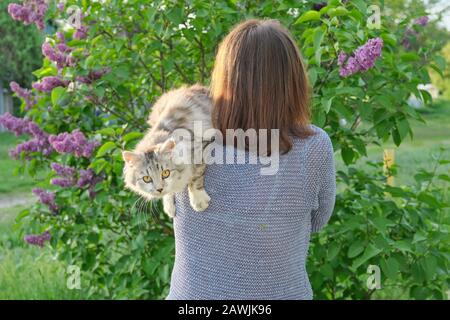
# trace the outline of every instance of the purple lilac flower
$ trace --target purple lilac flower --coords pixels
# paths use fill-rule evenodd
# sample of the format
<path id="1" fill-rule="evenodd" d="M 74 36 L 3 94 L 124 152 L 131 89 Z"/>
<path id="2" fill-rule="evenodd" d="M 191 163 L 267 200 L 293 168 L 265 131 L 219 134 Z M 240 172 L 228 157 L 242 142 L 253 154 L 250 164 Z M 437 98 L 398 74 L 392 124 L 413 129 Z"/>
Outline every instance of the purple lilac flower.
<path id="1" fill-rule="evenodd" d="M 32 245 L 37 245 L 35 246 L 43 247 L 46 241 L 50 241 L 51 239 L 51 235 L 49 231 L 45 231 L 44 233 L 36 235 L 34 234 L 27 235 L 24 237 L 24 241 Z"/>
<path id="2" fill-rule="evenodd" d="M 76 170 L 73 168 L 68 166 L 64 166 L 58 163 L 52 163 L 51 166 L 55 173 L 61 177 L 59 178 L 55 178 L 51 180 L 51 184 L 59 186 L 65 188 L 71 187 L 75 185 L 76 183 L 75 174 L 76 176 Z"/>
<path id="3" fill-rule="evenodd" d="M 50 210 L 53 214 L 57 214 L 58 210 L 58 208 L 55 202 L 56 195 L 52 192 L 40 188 L 36 188 L 31 191 L 39 198 L 39 199 L 41 203 L 48 206 Z"/>
<path id="4" fill-rule="evenodd" d="M 65 178 L 54 178 L 51 180 L 51 184 L 57 186 L 64 188 L 69 188 L 75 185 L 75 183 L 73 179 Z"/>
<path id="5" fill-rule="evenodd" d="M 372 39 L 369 39 L 366 44 L 358 48 L 353 52 L 352 56 L 348 57 L 344 53 L 340 53 L 338 59 L 338 64 L 340 68 L 339 72 L 342 77 L 346 77 L 350 75 L 354 74 L 358 72 L 366 72 L 375 65 L 375 61 L 381 56 L 381 52 L 383 45 L 383 40 L 380 38 L 376 38 Z"/>
<path id="6" fill-rule="evenodd" d="M 88 27 L 83 25 L 82 25 L 78 28 L 77 28 L 73 36 L 75 38 L 73 39 L 77 39 L 81 40 L 86 38 L 87 37 Z"/>
<path id="7" fill-rule="evenodd" d="M 339 52 L 338 59 L 338 66 L 342 66 L 346 60 L 347 59 L 347 55 L 343 52 L 341 52 L 340 54 Z"/>
<path id="8" fill-rule="evenodd" d="M 110 72 L 110 68 L 102 68 L 104 69 L 96 70 L 91 70 L 88 75 L 87 77 L 81 76 L 77 77 L 76 80 L 82 83 L 89 84 L 95 81 L 100 79 L 104 75 L 109 72 Z"/>
<path id="9" fill-rule="evenodd" d="M 94 141 L 88 141 L 82 132 L 78 130 L 75 130 L 71 133 L 64 132 L 58 135 L 53 135 L 49 137 L 49 141 L 56 151 L 60 153 L 71 153 L 78 157 L 84 157 L 89 158 L 92 154 L 94 149 L 98 146 L 98 142 Z"/>
<path id="10" fill-rule="evenodd" d="M 16 148 L 10 151 L 10 156 L 17 159 L 22 152 L 28 153 L 33 152 L 40 152 L 44 155 L 47 156 L 51 154 L 53 150 L 48 140 L 48 135 L 35 123 L 27 119 L 19 118 L 13 116 L 9 113 L 6 113 L 0 116 L 0 124 L 8 130 L 18 136 L 25 134 L 31 135 L 33 138 L 27 141 L 16 146 Z"/>
<path id="11" fill-rule="evenodd" d="M 36 102 L 36 99 L 32 94 L 31 90 L 20 87 L 20 85 L 15 82 L 11 82 L 10 85 L 11 90 L 16 94 L 16 96 L 24 100 L 25 102 L 25 110 L 28 110 L 34 106 Z"/>
<path id="12" fill-rule="evenodd" d="M 18 21 L 22 21 L 26 25 L 33 23 L 41 30 L 43 30 L 45 26 L 45 22 L 44 21 L 46 12 L 48 8 L 47 0 L 25 0 L 22 5 L 12 3 L 8 5 L 8 12 L 13 19 Z"/>
<path id="13" fill-rule="evenodd" d="M 401 43 L 402 45 L 406 50 L 410 50 L 412 47 L 411 41 L 407 38 L 404 38 Z"/>
<path id="14" fill-rule="evenodd" d="M 76 171 L 73 167 L 67 166 L 62 165 L 58 163 L 52 163 L 51 166 L 52 169 L 59 175 L 63 177 L 72 177 L 75 175 Z"/>
<path id="15" fill-rule="evenodd" d="M 94 176 L 94 171 L 91 169 L 83 170 L 85 169 L 81 170 L 80 171 L 79 178 L 77 184 L 78 187 L 81 188 L 85 187 L 89 185 Z"/>
<path id="16" fill-rule="evenodd" d="M 313 10 L 320 11 L 323 7 L 327 6 L 327 2 L 319 2 L 321 3 L 317 3 L 313 5 Z"/>
<path id="17" fill-rule="evenodd" d="M 51 61 L 56 62 L 58 69 L 59 70 L 66 66 L 73 66 L 74 64 L 73 58 L 71 54 L 72 49 L 66 45 L 64 35 L 59 31 L 56 36 L 59 41 L 60 42 L 53 47 L 49 42 L 44 42 L 42 46 L 42 54 L 46 57 Z"/>
<path id="18" fill-rule="evenodd" d="M 9 131 L 14 133 L 17 137 L 18 136 L 25 134 L 29 134 L 31 133 L 29 127 L 30 121 L 26 119 L 14 117 L 9 113 L 8 112 L 1 115 L 0 116 L 0 124 L 4 127 Z"/>
<path id="19" fill-rule="evenodd" d="M 63 2 L 59 2 L 57 5 L 57 9 L 61 12 L 63 12 L 65 8 L 65 3 Z"/>
<path id="20" fill-rule="evenodd" d="M 33 88 L 39 91 L 44 92 L 50 92 L 56 87 L 65 87 L 67 86 L 69 82 L 61 79 L 59 77 L 53 76 L 49 76 L 44 78 L 40 80 L 42 81 L 32 84 Z"/>
<path id="21" fill-rule="evenodd" d="M 102 180 L 104 179 L 100 176 L 96 175 L 92 169 L 83 170 L 80 170 L 79 178 L 77 184 L 78 188 L 88 187 L 89 195 L 92 199 L 96 196 L 95 189 L 96 184 Z"/>
<path id="22" fill-rule="evenodd" d="M 427 16 L 423 16 L 419 18 L 414 21 L 414 24 L 422 26 L 426 26 L 427 25 L 429 21 L 429 17 Z"/>

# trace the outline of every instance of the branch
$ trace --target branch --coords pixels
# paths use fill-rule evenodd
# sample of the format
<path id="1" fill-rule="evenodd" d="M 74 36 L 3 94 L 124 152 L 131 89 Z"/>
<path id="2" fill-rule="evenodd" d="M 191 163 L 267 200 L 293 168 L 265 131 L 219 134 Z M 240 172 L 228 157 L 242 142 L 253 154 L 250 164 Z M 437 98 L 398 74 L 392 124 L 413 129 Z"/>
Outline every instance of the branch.
<path id="1" fill-rule="evenodd" d="M 206 67 L 205 54 L 205 50 L 201 41 L 194 37 L 194 40 L 199 46 L 200 51 L 201 55 L 201 66 L 200 71 L 201 79 L 201 83 L 204 83 L 205 78 L 207 77 L 206 74 Z"/>

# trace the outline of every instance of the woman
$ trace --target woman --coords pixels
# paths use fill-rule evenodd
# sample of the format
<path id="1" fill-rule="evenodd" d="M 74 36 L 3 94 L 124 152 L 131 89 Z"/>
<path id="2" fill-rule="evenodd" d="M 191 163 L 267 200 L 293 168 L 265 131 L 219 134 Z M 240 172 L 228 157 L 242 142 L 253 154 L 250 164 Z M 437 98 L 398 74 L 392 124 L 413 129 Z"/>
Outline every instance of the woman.
<path id="1" fill-rule="evenodd" d="M 242 22 L 230 32 L 219 46 L 211 84 L 211 94 L 213 101 L 212 119 L 215 128 L 225 134 L 225 129 L 279 129 L 279 170 L 273 175 L 261 175 L 261 164 L 213 164 L 208 166 L 205 179 L 205 187 L 212 200 L 208 209 L 202 213 L 194 212 L 190 205 L 187 192 L 177 195 L 174 223 L 176 246 L 176 256 L 168 299 L 312 299 L 312 292 L 305 266 L 311 232 L 318 232 L 328 221 L 334 207 L 335 195 L 335 174 L 332 145 L 328 136 L 323 130 L 309 124 L 309 90 L 306 72 L 298 49 L 290 33 L 275 20 L 253 20 Z M 226 145 L 224 153 L 235 153 L 234 145 Z"/>

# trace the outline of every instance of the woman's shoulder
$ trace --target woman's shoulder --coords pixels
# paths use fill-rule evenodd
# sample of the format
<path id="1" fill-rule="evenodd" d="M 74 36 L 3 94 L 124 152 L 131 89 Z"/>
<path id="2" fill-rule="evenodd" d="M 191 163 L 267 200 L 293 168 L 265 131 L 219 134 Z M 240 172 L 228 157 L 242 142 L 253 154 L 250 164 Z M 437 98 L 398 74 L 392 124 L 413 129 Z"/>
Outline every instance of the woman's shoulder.
<path id="1" fill-rule="evenodd" d="M 332 149 L 332 145 L 331 140 L 329 136 L 326 131 L 319 127 L 311 124 L 309 126 L 311 130 L 311 135 L 305 138 L 295 137 L 293 140 L 294 148 L 299 149 L 305 149 L 305 148 L 311 152 L 316 151 L 322 151 L 320 150 L 326 151 Z"/>

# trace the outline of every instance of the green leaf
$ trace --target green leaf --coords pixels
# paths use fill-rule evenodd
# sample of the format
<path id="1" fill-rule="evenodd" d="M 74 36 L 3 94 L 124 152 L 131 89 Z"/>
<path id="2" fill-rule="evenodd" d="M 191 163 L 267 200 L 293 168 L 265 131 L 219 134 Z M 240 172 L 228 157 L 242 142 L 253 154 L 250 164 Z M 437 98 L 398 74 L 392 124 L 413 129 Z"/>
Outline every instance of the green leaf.
<path id="1" fill-rule="evenodd" d="M 347 165 L 351 164 L 354 158 L 355 154 L 355 153 L 352 148 L 347 147 L 343 146 L 341 150 L 341 155 L 344 162 Z"/>
<path id="2" fill-rule="evenodd" d="M 423 192 L 420 193 L 418 197 L 418 200 L 427 204 L 431 207 L 435 208 L 439 208 L 442 207 L 441 203 L 433 196 L 429 193 L 427 193 L 423 191 Z"/>
<path id="3" fill-rule="evenodd" d="M 396 224 L 394 222 L 384 217 L 376 217 L 371 220 L 371 221 L 375 226 L 378 229 L 382 232 L 386 232 L 388 226 L 393 226 Z"/>
<path id="4" fill-rule="evenodd" d="M 397 260 L 393 257 L 389 257 L 387 260 L 381 259 L 380 263 L 380 267 L 387 277 L 392 279 L 396 277 L 399 271 L 399 264 Z"/>
<path id="5" fill-rule="evenodd" d="M 361 13 L 366 14 L 367 12 L 367 6 L 364 0 L 352 0 L 351 2 Z"/>
<path id="6" fill-rule="evenodd" d="M 103 135 L 110 136 L 114 136 L 115 134 L 115 130 L 112 128 L 104 128 L 97 131 L 97 133 L 99 133 Z"/>
<path id="7" fill-rule="evenodd" d="M 450 176 L 446 174 L 439 174 L 438 177 L 438 179 L 448 182 L 450 182 Z"/>
<path id="8" fill-rule="evenodd" d="M 64 102 L 65 102 L 67 96 L 66 91 L 66 89 L 62 87 L 57 87 L 53 89 L 51 93 L 51 99 L 53 106 L 59 106 Z"/>
<path id="9" fill-rule="evenodd" d="M 334 259 L 336 257 L 340 250 L 340 245 L 337 243 L 333 243 L 329 246 L 327 254 L 328 261 L 330 261 Z"/>
<path id="10" fill-rule="evenodd" d="M 356 269 L 364 263 L 381 252 L 382 251 L 371 244 L 370 243 L 364 252 L 364 253 L 362 256 L 354 260 L 354 261 L 351 268 Z"/>
<path id="11" fill-rule="evenodd" d="M 313 67 L 308 69 L 308 73 L 311 87 L 312 86 L 314 86 L 315 82 L 316 84 L 317 78 L 317 72 L 316 68 Z"/>
<path id="12" fill-rule="evenodd" d="M 47 76 L 56 76 L 57 74 L 57 72 L 55 68 L 53 67 L 44 67 L 42 68 L 37 70 L 32 73 L 38 78 L 41 78 Z"/>
<path id="13" fill-rule="evenodd" d="M 321 58 L 322 52 L 321 44 L 325 34 L 325 30 L 323 28 L 319 27 L 320 28 L 316 28 L 313 37 L 313 49 L 314 47 L 316 65 L 320 66 L 321 62 Z"/>
<path id="14" fill-rule="evenodd" d="M 110 151 L 116 148 L 116 144 L 114 142 L 108 141 L 100 147 L 97 153 L 97 157 L 100 157 L 104 155 Z"/>
<path id="15" fill-rule="evenodd" d="M 400 60 L 404 62 L 408 62 L 417 61 L 421 58 L 415 53 L 409 52 L 407 53 L 402 53 L 400 56 Z"/>
<path id="16" fill-rule="evenodd" d="M 309 21 L 313 21 L 320 20 L 320 18 L 321 14 L 317 11 L 313 10 L 311 10 L 304 13 L 298 18 L 294 24 L 298 24 Z"/>
<path id="17" fill-rule="evenodd" d="M 124 142 L 128 142 L 134 140 L 139 139 L 143 137 L 143 133 L 137 132 L 131 132 L 123 136 L 123 138 L 122 138 Z"/>
<path id="18" fill-rule="evenodd" d="M 349 258 L 353 258 L 357 256 L 364 251 L 364 247 L 362 242 L 360 241 L 356 241 L 352 243 L 348 250 L 347 255 Z"/>
<path id="19" fill-rule="evenodd" d="M 442 56 L 438 55 L 434 57 L 434 60 L 437 66 L 440 70 L 445 70 L 446 68 L 446 61 L 444 57 Z"/>
<path id="20" fill-rule="evenodd" d="M 405 140 L 404 139 L 407 135 L 410 129 L 409 123 L 407 119 L 405 118 L 401 118 L 401 119 L 396 121 L 397 127 L 401 140 Z"/>
<path id="21" fill-rule="evenodd" d="M 402 252 L 412 252 L 411 245 L 410 241 L 408 240 L 401 240 L 394 242 L 393 247 L 401 251 Z"/>
<path id="22" fill-rule="evenodd" d="M 332 101 L 334 97 L 331 97 L 333 98 L 327 99 L 323 98 L 321 101 L 322 106 L 324 111 L 328 114 L 328 113 L 330 110 L 332 103 Z"/>
<path id="23" fill-rule="evenodd" d="M 339 6 L 339 7 L 331 9 L 327 11 L 327 14 L 332 18 L 336 16 L 341 16 L 350 14 L 349 13 L 349 12 L 345 7 L 341 6 Z"/>
<path id="24" fill-rule="evenodd" d="M 429 254 L 430 255 L 426 255 L 422 260 L 421 258 L 421 263 L 425 276 L 428 281 L 432 280 L 435 277 L 437 269 L 437 260 L 434 256 Z"/>

